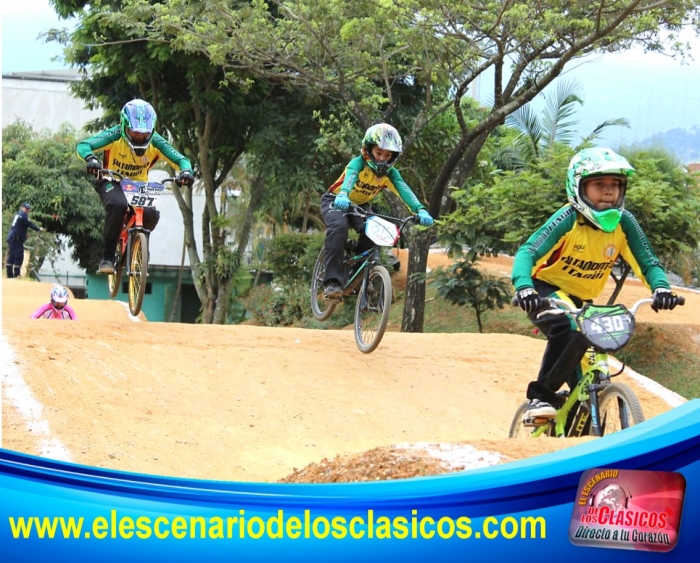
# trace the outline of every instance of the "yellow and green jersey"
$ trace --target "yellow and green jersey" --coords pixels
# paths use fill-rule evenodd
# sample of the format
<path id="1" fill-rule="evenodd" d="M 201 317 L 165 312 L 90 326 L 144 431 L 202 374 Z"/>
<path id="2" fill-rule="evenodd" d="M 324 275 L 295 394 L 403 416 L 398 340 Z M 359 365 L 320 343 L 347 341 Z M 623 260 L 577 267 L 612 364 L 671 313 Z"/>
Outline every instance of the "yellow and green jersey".
<path id="1" fill-rule="evenodd" d="M 620 223 L 613 232 L 607 233 L 594 227 L 571 206 L 567 205 L 553 214 L 519 249 L 515 257 L 511 278 L 516 291 L 528 287 L 533 287 L 533 279 L 537 279 L 552 285 L 569 294 L 584 300 L 592 300 L 600 295 L 619 255 L 632 267 L 636 275 L 652 290 L 670 287 L 665 272 L 653 251 L 644 232 L 633 215 L 627 211 L 623 211 Z"/>
<path id="2" fill-rule="evenodd" d="M 379 177 L 367 166 L 362 156 L 358 156 L 350 161 L 343 173 L 330 187 L 328 191 L 337 195 L 341 191 L 346 194 L 353 204 L 360 205 L 367 203 L 375 197 L 384 189 L 388 189 L 400 197 L 410 210 L 414 213 L 425 208 L 420 202 L 400 174 L 395 168 L 390 168 L 385 176 Z"/>
<path id="3" fill-rule="evenodd" d="M 176 150 L 160 135 L 154 132 L 150 143 L 143 156 L 137 156 L 121 133 L 121 126 L 117 125 L 78 143 L 77 148 L 78 155 L 84 160 L 89 155 L 99 151 L 103 151 L 103 166 L 133 180 L 148 181 L 148 171 L 162 158 L 171 164 L 177 171 L 192 170 L 191 162 Z"/>

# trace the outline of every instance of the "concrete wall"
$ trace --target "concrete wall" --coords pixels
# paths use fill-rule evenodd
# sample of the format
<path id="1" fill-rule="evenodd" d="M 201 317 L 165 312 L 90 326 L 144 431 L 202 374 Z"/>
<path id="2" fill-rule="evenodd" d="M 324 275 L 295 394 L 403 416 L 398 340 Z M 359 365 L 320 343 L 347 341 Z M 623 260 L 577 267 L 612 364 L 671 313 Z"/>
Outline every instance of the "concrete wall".
<path id="1" fill-rule="evenodd" d="M 2 75 L 2 128 L 19 120 L 27 122 L 36 130 L 50 129 L 55 132 L 64 121 L 70 123 L 79 131 L 85 123 L 100 116 L 101 112 L 93 110 L 87 110 L 84 106 L 83 101 L 72 97 L 68 88 L 70 82 L 79 78 L 75 71 L 47 71 L 35 73 L 12 73 Z"/>

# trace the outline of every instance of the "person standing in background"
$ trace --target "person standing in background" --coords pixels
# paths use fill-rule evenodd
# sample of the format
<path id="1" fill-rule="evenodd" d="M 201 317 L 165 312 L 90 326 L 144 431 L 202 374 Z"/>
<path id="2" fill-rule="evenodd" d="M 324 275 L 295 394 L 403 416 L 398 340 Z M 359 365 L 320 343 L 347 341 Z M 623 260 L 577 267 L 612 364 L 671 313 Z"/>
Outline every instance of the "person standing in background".
<path id="1" fill-rule="evenodd" d="M 24 244 L 27 238 L 28 229 L 30 228 L 38 232 L 45 230 L 29 220 L 29 215 L 31 207 L 30 202 L 24 202 L 14 217 L 12 223 L 7 239 L 9 247 L 8 258 L 6 264 L 6 272 L 8 278 L 16 278 L 21 276 L 21 268 L 24 258 Z"/>

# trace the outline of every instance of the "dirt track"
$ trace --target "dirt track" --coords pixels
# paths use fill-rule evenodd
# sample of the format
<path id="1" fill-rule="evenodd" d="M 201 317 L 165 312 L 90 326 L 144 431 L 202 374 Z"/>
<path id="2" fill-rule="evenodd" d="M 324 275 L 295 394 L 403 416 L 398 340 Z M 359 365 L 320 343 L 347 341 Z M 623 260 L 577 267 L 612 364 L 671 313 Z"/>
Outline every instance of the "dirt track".
<path id="1" fill-rule="evenodd" d="M 523 399 L 529 376 L 536 372 L 545 342 L 526 337 L 500 334 L 419 334 L 387 333 L 377 351 L 365 356 L 356 349 L 351 332 L 241 326 L 207 326 L 147 322 L 145 317 L 135 321 L 117 301 L 71 300 L 80 320 L 71 323 L 28 319 L 33 309 L 47 300 L 51 285 L 19 280 L 2 280 L 3 356 L 2 447 L 86 464 L 136 472 L 198 478 L 245 481 L 276 481 L 311 463 L 342 454 L 356 454 L 397 444 L 471 444 L 482 451 L 501 454 L 500 462 L 534 455 L 576 443 L 571 440 L 539 440 L 526 443 L 505 439 L 514 409 Z M 645 309 L 638 320 L 696 325 L 700 320 L 700 294 L 686 293 L 687 307 L 657 315 Z M 619 379 L 632 386 L 641 398 L 647 419 L 673 407 L 623 374 Z M 633 282 L 625 290 L 625 302 L 649 294 Z M 508 265 L 492 260 L 493 269 L 508 272 Z M 459 469 L 470 465 L 453 463 L 450 468 Z M 454 447 L 444 456 L 457 458 Z M 359 456 L 354 464 L 368 463 Z"/>

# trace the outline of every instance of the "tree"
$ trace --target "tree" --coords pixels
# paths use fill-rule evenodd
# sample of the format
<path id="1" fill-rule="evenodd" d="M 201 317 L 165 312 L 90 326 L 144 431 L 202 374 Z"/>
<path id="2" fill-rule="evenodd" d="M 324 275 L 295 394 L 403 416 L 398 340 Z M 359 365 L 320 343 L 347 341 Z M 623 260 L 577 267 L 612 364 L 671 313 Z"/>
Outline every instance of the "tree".
<path id="1" fill-rule="evenodd" d="M 35 265 L 39 268 L 45 256 L 63 248 L 63 241 L 54 235 L 64 235 L 72 248 L 72 257 L 83 269 L 94 268 L 100 258 L 104 212 L 85 172 L 84 164 L 75 156 L 76 137 L 74 129 L 65 125 L 54 133 L 48 131 L 36 132 L 27 124 L 20 121 L 3 128 L 2 161 L 2 202 L 4 211 L 16 211 L 24 200 L 32 202 L 32 220 L 38 223 L 54 236 L 51 244 L 36 248 L 34 254 Z"/>
<path id="2" fill-rule="evenodd" d="M 499 278 L 483 273 L 468 259 L 453 263 L 448 269 L 440 268 L 430 274 L 437 289 L 437 296 L 449 301 L 454 305 L 471 307 L 474 311 L 476 316 L 479 332 L 483 333 L 482 315 L 485 311 L 497 308 L 501 309 L 509 302 L 512 294 L 510 283 L 506 278 Z"/>
<path id="3" fill-rule="evenodd" d="M 512 113 L 530 101 L 564 71 L 568 63 L 587 54 L 619 51 L 640 45 L 655 51 L 682 51 L 684 46 L 675 43 L 675 34 L 685 25 L 697 25 L 700 8 L 697 0 L 622 0 L 612 3 L 602 0 L 586 2 L 518 0 L 487 3 L 468 3 L 461 0 L 406 0 L 402 3 L 373 1 L 257 0 L 244 5 L 224 0 L 211 0 L 205 3 L 181 1 L 150 5 L 146 0 L 134 0 L 124 16 L 149 13 L 152 40 L 166 42 L 174 49 L 205 54 L 213 64 L 234 72 L 247 71 L 253 76 L 308 89 L 338 101 L 363 129 L 374 121 L 387 120 L 397 111 L 395 87 L 408 83 L 421 87 L 424 102 L 405 138 L 408 146 L 417 140 L 428 123 L 444 111 L 453 111 L 461 130 L 457 144 L 438 158 L 443 162 L 430 187 L 429 212 L 438 218 L 449 186 L 461 186 L 474 167 L 478 154 L 490 133 Z M 493 100 L 488 114 L 474 124 L 465 120 L 462 101 L 476 80 L 487 80 L 488 73 Z M 402 330 L 422 331 L 425 288 L 424 281 L 408 285 Z M 409 276 L 426 270 L 430 233 L 411 238 Z M 435 88 L 448 88 L 452 96 L 448 103 L 434 103 Z"/>
<path id="4" fill-rule="evenodd" d="M 280 174 L 280 159 L 269 145 L 260 149 L 261 159 L 250 158 L 242 169 L 251 174 L 251 181 L 245 182 L 247 205 L 240 224 L 235 224 L 227 212 L 231 198 L 227 195 L 240 188 L 230 174 L 257 135 L 264 136 L 287 119 L 294 119 L 300 135 L 311 135 L 315 129 L 310 108 L 301 114 L 294 112 L 283 114 L 280 108 L 308 104 L 303 94 L 296 94 L 264 80 L 250 81 L 245 71 L 226 77 L 223 70 L 201 54 L 174 52 L 167 43 L 148 41 L 151 32 L 146 24 L 148 16 L 137 12 L 125 17 L 123 10 L 129 2 L 116 1 L 97 4 L 78 0 L 54 0 L 54 5 L 61 16 L 77 16 L 81 21 L 69 38 L 55 31 L 49 36 L 67 43 L 66 59 L 86 73 L 84 79 L 74 85 L 73 92 L 87 102 L 89 108 L 104 108 L 104 117 L 92 124 L 93 130 L 118 123 L 119 111 L 125 102 L 134 97 L 144 98 L 153 104 L 158 116 L 157 126 L 192 162 L 199 180 L 193 189 L 202 189 L 207 201 L 202 216 L 202 245 L 199 249 L 195 236 L 191 188 L 172 186 L 183 219 L 186 250 L 198 296 L 202 304 L 202 321 L 206 323 L 223 323 L 227 320 L 234 277 L 246 248 L 256 213 L 265 206 L 273 179 L 289 193 L 303 185 L 307 191 L 315 185 L 299 179 L 293 184 L 294 173 Z M 266 149 L 271 158 L 263 158 Z"/>

